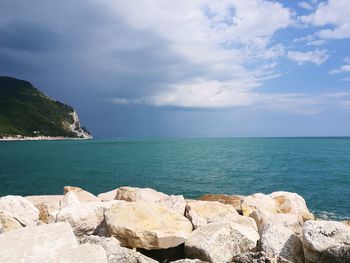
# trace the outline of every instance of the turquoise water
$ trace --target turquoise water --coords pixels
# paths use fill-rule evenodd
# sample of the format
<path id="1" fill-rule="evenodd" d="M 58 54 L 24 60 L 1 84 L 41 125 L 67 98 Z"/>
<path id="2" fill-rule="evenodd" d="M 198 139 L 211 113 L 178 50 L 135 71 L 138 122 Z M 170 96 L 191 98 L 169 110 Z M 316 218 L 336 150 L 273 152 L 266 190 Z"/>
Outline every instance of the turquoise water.
<path id="1" fill-rule="evenodd" d="M 186 197 L 191 198 L 210 193 L 241 194 L 245 195 L 257 192 L 269 193 L 273 191 L 282 190 L 296 192 L 302 195 L 306 200 L 310 209 L 320 216 L 337 219 L 350 218 L 350 138 L 223 138 L 221 139 L 175 139 L 153 140 L 111 140 L 0 142 L 0 195 L 16 194 L 21 195 L 60 194 L 64 185 L 75 185 L 97 194 L 125 185 L 144 187 L 150 187 L 169 194 L 182 194 Z"/>

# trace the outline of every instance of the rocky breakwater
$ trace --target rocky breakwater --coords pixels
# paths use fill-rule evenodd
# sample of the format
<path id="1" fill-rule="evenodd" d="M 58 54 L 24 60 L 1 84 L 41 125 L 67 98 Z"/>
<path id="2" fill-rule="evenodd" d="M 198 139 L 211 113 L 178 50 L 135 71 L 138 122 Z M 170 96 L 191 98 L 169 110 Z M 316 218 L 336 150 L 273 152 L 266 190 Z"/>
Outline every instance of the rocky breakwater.
<path id="1" fill-rule="evenodd" d="M 168 195 L 148 188 L 122 187 L 96 196 L 80 188 L 66 186 L 62 195 L 28 196 L 5 196 L 0 198 L 0 262 L 122 262 L 144 263 L 167 262 L 187 263 L 214 262 L 238 262 L 242 263 L 265 262 L 294 262 L 299 263 L 350 262 L 350 226 L 345 222 L 315 220 L 314 216 L 309 211 L 303 198 L 295 193 L 283 192 L 275 192 L 268 195 L 258 193 L 248 196 L 205 195 L 198 200 L 185 200 L 183 196 Z"/>

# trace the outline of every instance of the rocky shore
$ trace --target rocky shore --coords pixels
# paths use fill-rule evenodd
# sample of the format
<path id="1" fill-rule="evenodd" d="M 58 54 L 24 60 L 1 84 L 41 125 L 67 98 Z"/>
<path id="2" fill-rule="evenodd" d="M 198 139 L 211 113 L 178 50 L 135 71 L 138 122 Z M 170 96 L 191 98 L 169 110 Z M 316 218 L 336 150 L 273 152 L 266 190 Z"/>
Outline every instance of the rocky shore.
<path id="1" fill-rule="evenodd" d="M 187 200 L 182 196 L 169 195 L 147 188 L 122 187 L 96 196 L 78 187 L 65 186 L 62 195 L 22 196 L 4 196 L 0 198 L 0 262 L 94 262 L 147 263 L 164 262 L 191 263 L 210 262 L 233 262 L 242 263 L 269 262 L 294 263 L 350 262 L 350 222 L 316 220 L 307 207 L 304 199 L 296 193 L 284 192 L 275 192 L 268 195 L 259 193 L 247 196 L 206 195 L 196 200 Z"/>

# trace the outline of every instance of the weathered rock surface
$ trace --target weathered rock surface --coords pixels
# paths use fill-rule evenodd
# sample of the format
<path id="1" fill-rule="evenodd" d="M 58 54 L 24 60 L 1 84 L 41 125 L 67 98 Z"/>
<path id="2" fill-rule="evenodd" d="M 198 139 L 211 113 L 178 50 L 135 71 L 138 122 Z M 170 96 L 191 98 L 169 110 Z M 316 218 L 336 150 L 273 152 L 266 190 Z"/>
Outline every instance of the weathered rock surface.
<path id="1" fill-rule="evenodd" d="M 184 197 L 181 195 L 173 195 L 166 197 L 156 202 L 158 203 L 165 206 L 171 210 L 172 210 L 182 215 L 186 214 L 185 213 L 186 203 Z"/>
<path id="2" fill-rule="evenodd" d="M 3 263 L 31 263 L 50 262 L 49 259 L 54 258 L 60 254 L 61 252 L 78 246 L 78 243 L 69 224 L 67 223 L 57 223 L 53 224 L 46 224 L 38 226 L 31 226 L 11 231 L 0 235 L 0 261 Z"/>
<path id="3" fill-rule="evenodd" d="M 303 263 L 304 261 L 303 245 L 301 239 L 294 232 L 287 228 L 281 225 L 266 225 L 262 228 L 259 244 L 262 251 L 268 252 L 282 257 L 295 263 Z"/>
<path id="4" fill-rule="evenodd" d="M 57 215 L 57 222 L 69 222 L 76 236 L 91 235 L 100 227 L 104 220 L 104 212 L 111 208 L 115 204 L 120 203 L 120 201 L 114 200 L 116 201 L 102 202 L 95 202 L 77 203 L 73 203 L 61 209 Z M 72 192 L 70 195 L 74 195 Z"/>
<path id="5" fill-rule="evenodd" d="M 111 234 L 117 238 L 121 243 L 121 245 L 134 248 L 157 249 L 163 249 L 178 246 L 176 245 L 182 244 L 192 230 L 192 224 L 183 216 L 161 205 L 153 203 L 137 202 L 124 202 L 115 205 L 105 213 L 105 217 L 107 225 Z"/>
<path id="6" fill-rule="evenodd" d="M 251 216 L 255 221 L 258 227 L 260 233 L 264 225 L 275 224 L 284 226 L 290 229 L 297 234 L 301 234 L 302 231 L 303 221 L 302 217 L 300 215 L 287 213 L 286 214 L 282 213 L 277 213 L 268 211 L 260 210 L 256 210 L 250 214 L 250 218 Z"/>
<path id="7" fill-rule="evenodd" d="M 9 195 L 0 198 L 0 212 L 5 212 L 10 216 L 14 218 L 18 221 L 24 226 L 34 224 L 38 219 L 39 221 L 39 210 L 30 202 L 24 198 L 20 196 L 13 196 Z"/>
<path id="8" fill-rule="evenodd" d="M 118 189 L 115 189 L 104 193 L 100 193 L 97 197 L 103 202 L 115 200 L 117 192 Z"/>
<path id="9" fill-rule="evenodd" d="M 46 262 L 55 263 L 78 263 L 82 262 L 87 263 L 108 263 L 105 251 L 101 246 L 97 245 L 88 244 L 84 244 L 79 246 L 63 250 L 62 249 L 58 255 L 54 256 L 46 261 Z"/>
<path id="10" fill-rule="evenodd" d="M 336 262 L 341 263 L 350 262 L 350 227 L 340 222 L 332 221 L 318 221 L 310 220 L 305 222 L 303 230 L 303 241 L 305 258 L 305 262 L 316 263 Z"/>
<path id="11" fill-rule="evenodd" d="M 28 196 L 24 198 L 26 199 L 35 205 L 35 206 L 39 211 L 39 220 L 40 220 L 45 223 L 51 223 L 55 222 L 56 218 L 56 216 L 60 208 L 60 204 L 62 199 L 63 199 L 63 195 L 42 195 L 38 196 Z"/>
<path id="12" fill-rule="evenodd" d="M 9 215 L 5 212 L 0 212 L 0 234 L 3 233 L 20 228 L 22 228 L 22 225 L 15 219 Z"/>
<path id="13" fill-rule="evenodd" d="M 182 259 L 180 260 L 173 261 L 170 263 L 207 263 L 207 261 L 203 261 L 198 259 Z"/>
<path id="14" fill-rule="evenodd" d="M 267 195 L 260 193 L 256 193 L 256 194 L 245 196 L 241 204 L 243 215 L 248 216 L 253 212 L 256 210 L 260 210 L 272 212 L 276 212 L 276 207 L 275 200 L 268 195 Z"/>
<path id="15" fill-rule="evenodd" d="M 191 201 L 187 202 L 186 209 L 186 217 L 192 222 L 194 229 L 207 224 L 210 223 L 227 221 L 228 222 L 233 222 L 239 215 L 235 209 L 230 205 L 223 204 L 219 202 L 213 201 Z"/>
<path id="16" fill-rule="evenodd" d="M 120 242 L 116 238 L 112 237 L 108 237 L 88 236 L 79 241 L 82 243 L 86 243 L 98 245 L 102 246 L 106 253 L 108 261 L 108 263 L 156 263 L 158 262 L 141 254 L 131 249 L 128 249 L 120 246 Z"/>
<path id="17" fill-rule="evenodd" d="M 237 212 L 241 212 L 241 202 L 243 201 L 244 197 L 245 196 L 236 195 L 228 196 L 230 195 L 214 194 L 207 194 L 200 197 L 199 200 L 206 201 L 217 201 L 224 204 L 228 204 L 233 206 L 235 208 Z"/>
<path id="18" fill-rule="evenodd" d="M 250 252 L 241 254 L 234 257 L 232 263 L 294 263 L 277 255 L 261 251 L 263 252 Z"/>
<path id="19" fill-rule="evenodd" d="M 68 193 L 69 192 L 73 192 L 77 197 L 80 203 L 81 202 L 101 202 L 101 200 L 99 198 L 92 194 L 78 187 L 70 186 L 65 186 L 63 190 L 64 190 L 64 195 Z"/>
<path id="20" fill-rule="evenodd" d="M 275 201 L 276 206 L 276 210 L 282 213 L 290 213 L 300 215 L 303 219 L 305 221 L 314 219 L 314 216 L 307 208 L 305 200 L 299 195 L 295 193 L 286 192 L 282 191 L 277 191 L 279 192 L 274 192 L 270 194 L 271 198 Z"/>
<path id="21" fill-rule="evenodd" d="M 222 223 L 213 223 L 202 226 L 193 231 L 186 241 L 185 244 L 185 255 L 189 258 L 195 258 L 210 262 L 220 263 L 223 262 L 231 262 L 234 256 L 245 252 L 254 251 L 256 248 L 259 235 L 253 228 L 240 225 L 236 223 L 229 223 L 226 222 Z"/>
<path id="22" fill-rule="evenodd" d="M 121 187 L 117 189 L 116 201 L 117 200 L 122 200 L 130 202 L 142 201 L 145 202 L 156 202 L 166 198 L 170 196 L 163 193 L 162 193 L 149 188 L 126 187 Z"/>

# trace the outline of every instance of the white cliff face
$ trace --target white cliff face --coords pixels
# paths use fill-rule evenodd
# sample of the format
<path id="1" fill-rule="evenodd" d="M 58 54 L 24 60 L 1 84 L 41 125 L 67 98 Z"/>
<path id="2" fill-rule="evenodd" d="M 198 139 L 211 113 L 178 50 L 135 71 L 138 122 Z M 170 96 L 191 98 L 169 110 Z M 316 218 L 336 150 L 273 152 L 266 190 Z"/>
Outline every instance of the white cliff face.
<path id="1" fill-rule="evenodd" d="M 84 139 L 92 139 L 92 135 L 86 131 L 85 131 L 81 128 L 79 119 L 77 114 L 75 110 L 72 113 L 71 111 L 71 116 L 72 116 L 74 121 L 73 123 L 68 125 L 69 129 L 77 135 L 77 137 Z"/>

